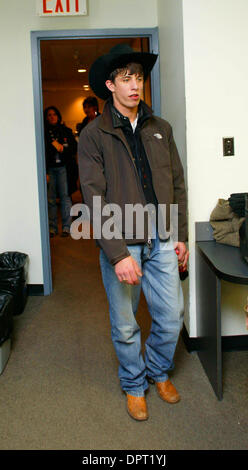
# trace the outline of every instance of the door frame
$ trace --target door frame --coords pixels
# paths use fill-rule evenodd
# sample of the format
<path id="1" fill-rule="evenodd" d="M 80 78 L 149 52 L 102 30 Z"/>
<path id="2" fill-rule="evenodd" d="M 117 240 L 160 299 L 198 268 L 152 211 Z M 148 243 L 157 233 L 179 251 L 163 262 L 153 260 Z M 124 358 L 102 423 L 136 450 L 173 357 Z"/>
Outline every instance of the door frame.
<path id="1" fill-rule="evenodd" d="M 42 251 L 43 281 L 44 295 L 50 295 L 53 289 L 52 284 L 52 276 L 51 255 L 49 235 L 48 210 L 47 203 L 47 192 L 45 158 L 43 115 L 42 74 L 41 76 L 41 57 L 40 44 L 42 40 L 67 39 L 88 39 L 142 37 L 149 37 L 149 42 L 150 52 L 159 54 L 159 40 L 158 27 L 153 28 L 120 29 L 101 29 L 71 30 L 31 31 L 31 38 L 32 72 L 33 80 L 34 111 L 35 125 L 36 147 L 37 166 L 38 188 L 40 219 L 41 245 Z M 151 73 L 151 91 L 152 105 L 154 112 L 158 117 L 161 113 L 160 98 L 160 80 L 159 57 Z"/>

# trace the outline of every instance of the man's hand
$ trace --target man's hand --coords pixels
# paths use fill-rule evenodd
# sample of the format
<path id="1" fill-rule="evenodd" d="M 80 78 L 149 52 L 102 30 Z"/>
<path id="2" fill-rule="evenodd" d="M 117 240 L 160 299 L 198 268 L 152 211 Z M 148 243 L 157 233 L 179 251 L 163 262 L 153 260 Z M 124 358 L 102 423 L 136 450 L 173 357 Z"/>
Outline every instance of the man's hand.
<path id="1" fill-rule="evenodd" d="M 62 151 L 63 153 L 64 148 L 62 144 L 61 144 L 55 140 L 52 142 L 52 144 L 56 149 L 57 151 L 61 153 Z"/>
<path id="2" fill-rule="evenodd" d="M 178 259 L 179 263 L 182 263 L 183 268 L 186 268 L 187 263 L 189 256 L 189 252 L 184 242 L 177 242 L 174 244 L 174 248 L 178 256 Z"/>
<path id="3" fill-rule="evenodd" d="M 127 284 L 134 285 L 138 285 L 140 282 L 138 278 L 138 276 L 142 277 L 142 272 L 138 264 L 132 256 L 129 256 L 115 264 L 115 272 L 120 282 L 123 282 Z"/>

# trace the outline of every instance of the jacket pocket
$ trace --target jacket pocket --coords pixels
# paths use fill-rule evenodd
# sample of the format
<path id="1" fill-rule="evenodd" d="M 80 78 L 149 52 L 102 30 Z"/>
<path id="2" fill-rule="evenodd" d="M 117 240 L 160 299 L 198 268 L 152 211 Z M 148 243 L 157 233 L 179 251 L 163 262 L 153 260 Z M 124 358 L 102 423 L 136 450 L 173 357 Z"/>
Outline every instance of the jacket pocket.
<path id="1" fill-rule="evenodd" d="M 165 165 L 157 168 L 153 168 L 152 173 L 153 186 L 159 203 L 168 204 L 173 203 L 174 194 L 173 187 L 173 180 L 172 173 L 170 165 Z"/>
<path id="2" fill-rule="evenodd" d="M 170 150 L 167 141 L 161 134 L 157 134 L 162 137 L 160 138 L 157 137 L 154 135 L 145 136 L 143 142 L 151 170 L 155 169 L 159 169 L 163 167 L 170 167 L 171 165 Z"/>

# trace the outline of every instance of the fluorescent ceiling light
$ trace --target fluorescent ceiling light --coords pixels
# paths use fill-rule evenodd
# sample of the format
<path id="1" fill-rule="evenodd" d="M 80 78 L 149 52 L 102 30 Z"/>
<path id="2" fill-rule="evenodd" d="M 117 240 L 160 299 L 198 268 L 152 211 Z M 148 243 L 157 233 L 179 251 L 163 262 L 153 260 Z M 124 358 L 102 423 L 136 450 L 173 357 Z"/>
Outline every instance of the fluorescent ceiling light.
<path id="1" fill-rule="evenodd" d="M 87 71 L 86 69 L 78 69 L 79 74 L 80 73 L 83 73 Z"/>

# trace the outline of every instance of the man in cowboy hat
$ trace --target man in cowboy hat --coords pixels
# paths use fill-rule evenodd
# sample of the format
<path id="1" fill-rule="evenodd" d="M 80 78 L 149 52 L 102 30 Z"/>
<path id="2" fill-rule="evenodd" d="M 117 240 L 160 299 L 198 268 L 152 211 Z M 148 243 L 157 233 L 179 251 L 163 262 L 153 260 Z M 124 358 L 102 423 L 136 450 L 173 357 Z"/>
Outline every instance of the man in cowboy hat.
<path id="1" fill-rule="evenodd" d="M 100 247 L 100 262 L 103 281 L 109 303 L 112 339 L 119 362 L 119 380 L 127 398 L 127 410 L 131 417 L 137 420 L 147 420 L 148 414 L 145 392 L 149 383 L 154 383 L 161 399 L 173 404 L 180 400 L 180 396 L 167 374 L 174 367 L 173 358 L 182 323 L 183 299 L 178 270 L 178 260 L 186 267 L 188 253 L 185 243 L 187 239 L 186 196 L 182 167 L 169 123 L 153 115 L 151 110 L 142 100 L 143 85 L 154 65 L 157 58 L 156 54 L 136 52 L 126 44 L 119 44 L 111 49 L 109 53 L 98 58 L 91 67 L 89 76 L 91 88 L 98 97 L 107 100 L 102 115 L 98 117 L 82 131 L 79 141 L 79 165 L 81 185 L 85 202 L 89 207 L 93 224 L 100 220 L 102 232 L 97 241 Z M 145 295 L 152 321 L 150 333 L 146 341 L 144 358 L 141 352 L 141 340 L 140 329 L 135 318 L 142 286 Z M 125 210 L 130 204 L 141 207 L 149 206 L 155 214 L 152 224 L 152 237 L 146 217 L 129 226 Z M 178 241 L 174 242 L 168 230 L 170 226 L 170 213 L 169 208 L 172 203 L 178 206 Z M 111 237 L 107 236 L 103 229 L 105 224 L 113 222 L 111 204 L 121 209 L 121 217 Z M 158 219 L 159 207 L 166 206 L 166 230 L 158 230 L 154 223 Z M 101 211 L 94 199 L 100 201 Z"/>

